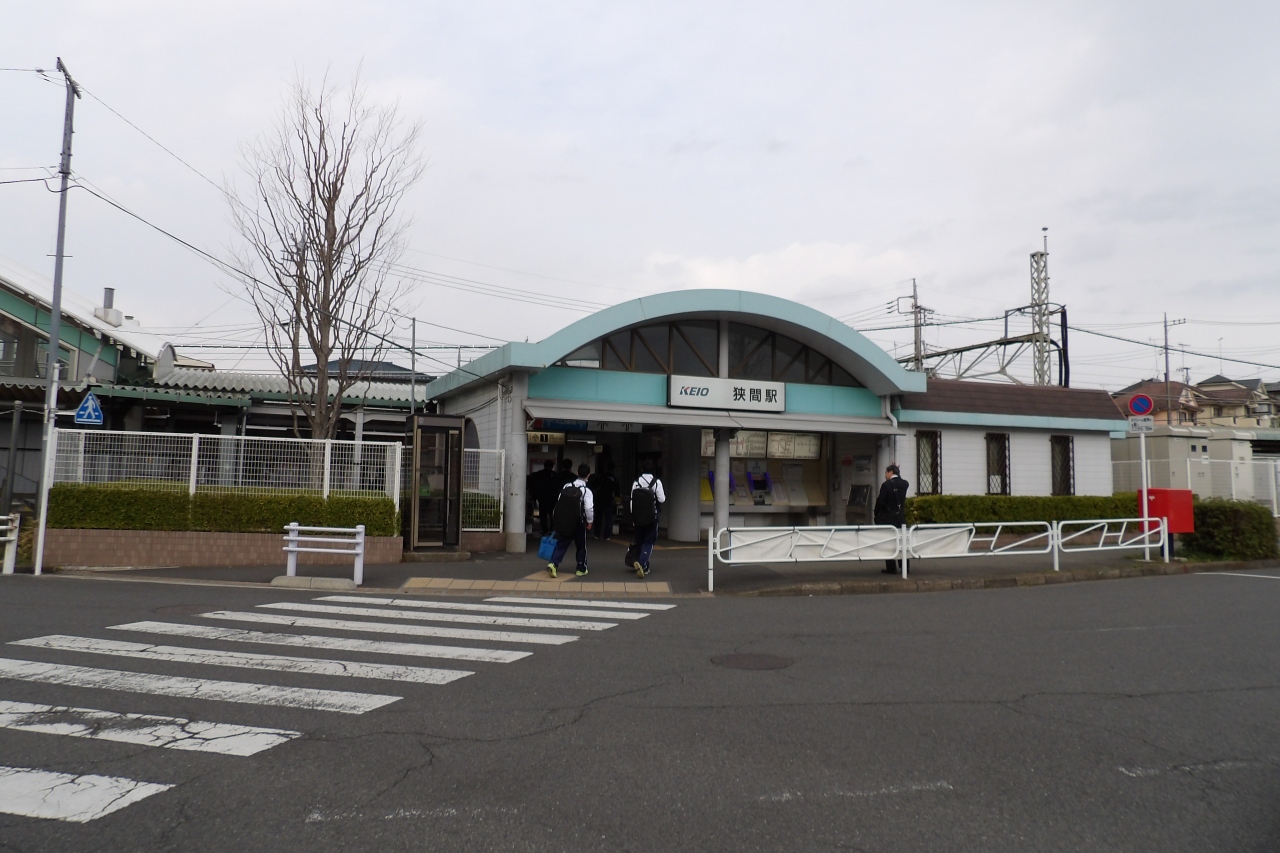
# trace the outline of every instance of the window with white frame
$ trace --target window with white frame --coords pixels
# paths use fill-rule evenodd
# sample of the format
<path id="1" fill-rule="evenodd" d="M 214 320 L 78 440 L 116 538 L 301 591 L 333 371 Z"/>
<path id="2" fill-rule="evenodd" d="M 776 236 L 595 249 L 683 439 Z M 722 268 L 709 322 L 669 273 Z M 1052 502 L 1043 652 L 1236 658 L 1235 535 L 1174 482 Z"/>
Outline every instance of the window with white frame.
<path id="1" fill-rule="evenodd" d="M 921 495 L 942 493 L 940 459 L 941 435 L 939 431 L 918 430 L 916 434 L 916 467 L 917 473 L 916 494 Z"/>
<path id="2" fill-rule="evenodd" d="M 987 495 L 1010 495 L 1010 435 L 1003 433 L 987 433 L 986 441 Z"/>

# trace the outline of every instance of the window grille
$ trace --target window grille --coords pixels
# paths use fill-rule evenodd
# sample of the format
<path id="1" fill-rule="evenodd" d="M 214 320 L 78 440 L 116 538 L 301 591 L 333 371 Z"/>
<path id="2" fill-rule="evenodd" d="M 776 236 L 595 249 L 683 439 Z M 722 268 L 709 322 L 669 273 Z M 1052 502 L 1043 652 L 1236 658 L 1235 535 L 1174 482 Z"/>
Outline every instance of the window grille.
<path id="1" fill-rule="evenodd" d="M 1074 495 L 1074 456 L 1073 437 L 1068 435 L 1056 435 L 1050 437 L 1051 447 L 1052 495 Z"/>
<path id="2" fill-rule="evenodd" d="M 986 435 L 987 477 L 987 493 L 991 495 L 1010 495 L 1010 434 L 992 433 Z"/>
<path id="3" fill-rule="evenodd" d="M 941 434 L 937 431 L 916 431 L 917 473 L 916 494 L 942 494 L 940 455 Z"/>

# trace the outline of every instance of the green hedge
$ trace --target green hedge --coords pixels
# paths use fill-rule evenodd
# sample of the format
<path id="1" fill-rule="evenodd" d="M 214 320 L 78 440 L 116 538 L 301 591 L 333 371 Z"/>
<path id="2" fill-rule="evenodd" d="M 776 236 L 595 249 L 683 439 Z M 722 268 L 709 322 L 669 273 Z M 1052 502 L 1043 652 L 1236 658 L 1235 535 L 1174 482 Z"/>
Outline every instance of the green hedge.
<path id="1" fill-rule="evenodd" d="M 464 527 L 501 528 L 501 508 L 498 498 L 489 495 L 481 492 L 464 491 L 462 496 L 463 522 Z"/>
<path id="2" fill-rule="evenodd" d="M 1138 517 L 1137 493 L 1123 493 L 1110 496 L 1053 496 L 1049 497 L 966 495 L 929 495 L 910 498 L 906 501 L 907 524 L 974 522 L 1049 521 Z"/>
<path id="3" fill-rule="evenodd" d="M 193 498 L 185 494 L 164 491 L 108 488 L 93 485 L 57 484 L 51 489 L 48 522 L 49 528 L 76 528 L 142 530 L 194 530 L 216 532 L 280 532 L 286 524 L 295 521 L 307 526 L 352 527 L 363 523 L 369 536 L 400 536 L 399 518 L 391 498 L 330 497 L 327 501 L 319 496 L 267 496 L 248 494 L 198 493 Z"/>
<path id="4" fill-rule="evenodd" d="M 1249 502 L 1209 499 L 1195 501 L 1194 510 L 1196 533 L 1181 536 L 1182 544 L 1188 555 L 1231 560 L 1249 560 L 1274 558 L 1278 556 L 1276 524 L 1269 507 Z"/>

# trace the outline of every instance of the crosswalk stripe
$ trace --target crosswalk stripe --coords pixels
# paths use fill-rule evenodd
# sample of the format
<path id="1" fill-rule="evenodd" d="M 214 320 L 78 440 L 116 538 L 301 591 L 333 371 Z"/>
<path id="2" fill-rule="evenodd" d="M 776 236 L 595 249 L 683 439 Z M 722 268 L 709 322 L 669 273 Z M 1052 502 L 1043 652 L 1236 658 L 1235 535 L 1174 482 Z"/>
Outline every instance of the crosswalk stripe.
<path id="1" fill-rule="evenodd" d="M 265 613 L 226 611 L 217 611 L 200 614 L 202 618 L 209 618 L 297 627 L 326 629 L 368 633 L 383 633 L 410 636 L 425 636 L 466 640 L 553 645 L 558 645 L 576 641 L 576 636 L 467 629 L 328 619 Z"/>
<path id="2" fill-rule="evenodd" d="M 175 717 L 112 712 L 86 708 L 37 704 L 0 700 L 0 728 L 36 733 L 96 739 L 154 747 L 214 753 L 237 756 L 249 756 L 301 736 L 300 732 L 277 729 L 198 721 Z"/>
<path id="3" fill-rule="evenodd" d="M 279 602 L 258 605 L 259 608 L 315 612 L 325 614 L 462 623 L 552 629 L 600 631 L 616 627 L 616 623 L 509 617 L 448 613 L 431 613 L 400 611 L 389 611 L 375 608 L 322 605 L 299 602 Z"/>
<path id="4" fill-rule="evenodd" d="M 169 789 L 172 785 L 142 782 L 124 778 L 96 775 L 76 775 L 36 769 L 0 766 L 0 812 L 21 816 L 84 823 L 111 813 L 141 800 Z"/>
<path id="5" fill-rule="evenodd" d="M 512 606 L 394 598 L 372 598 L 364 596 L 347 596 L 336 595 L 322 597 L 314 600 L 326 602 L 390 605 L 394 606 L 425 609 L 477 611 L 522 614 L 560 615 L 584 618 L 609 618 L 625 620 L 636 620 L 646 618 L 650 613 L 602 610 L 583 610 Z"/>
<path id="6" fill-rule="evenodd" d="M 273 655 L 147 644 L 60 635 L 50 635 L 11 642 L 10 645 L 95 654 L 102 654 L 171 662 L 270 670 L 317 675 L 390 680 L 440 685 L 449 683 L 475 673 L 468 671 Z"/>
<path id="7" fill-rule="evenodd" d="M 197 699 L 290 707 L 354 714 L 362 714 L 398 700 L 402 697 L 395 696 L 183 677 L 0 658 L 0 677 L 50 684 L 114 690 Z"/>
<path id="8" fill-rule="evenodd" d="M 437 658 L 490 663 L 509 663 L 530 656 L 533 652 L 523 651 L 499 650 L 381 641 L 310 635 L 282 634 L 210 626 L 144 621 L 113 626 L 107 629 L 193 638 L 258 644 L 288 646 L 335 651 L 344 651 L 415 657 Z"/>
<path id="9" fill-rule="evenodd" d="M 602 607 L 622 609 L 663 611 L 673 609 L 678 605 L 670 604 L 653 604 L 628 602 L 563 599 L 546 599 L 524 596 L 487 597 L 484 602 L 505 603 L 538 604 L 578 607 Z"/>

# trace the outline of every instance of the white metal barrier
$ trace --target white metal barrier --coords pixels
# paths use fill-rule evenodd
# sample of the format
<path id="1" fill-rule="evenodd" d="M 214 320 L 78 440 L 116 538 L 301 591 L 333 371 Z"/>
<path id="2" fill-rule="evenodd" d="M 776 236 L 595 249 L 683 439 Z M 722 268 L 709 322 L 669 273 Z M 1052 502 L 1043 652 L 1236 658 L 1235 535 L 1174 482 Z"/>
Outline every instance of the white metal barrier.
<path id="1" fill-rule="evenodd" d="M 725 564 L 752 564 L 763 563 L 901 559 L 904 554 L 904 530 L 887 524 L 858 526 L 725 528 L 717 532 L 709 528 L 708 543 L 708 591 L 714 591 L 714 562 L 717 558 Z M 904 561 L 902 574 L 905 578 L 906 569 Z"/>
<path id="2" fill-rule="evenodd" d="M 363 579 L 365 541 L 365 525 L 358 525 L 354 528 L 336 528 L 301 526 L 295 522 L 286 526 L 285 545 L 283 549 L 287 554 L 287 562 L 286 575 L 290 577 L 296 576 L 298 553 L 354 554 L 354 583 L 358 586 L 362 585 Z M 335 546 L 352 546 L 350 547 L 325 547 L 305 546 L 298 543 L 307 542 Z M 314 533 L 331 535 L 303 536 L 299 533 Z M 343 539 L 333 533 L 351 536 Z"/>
<path id="3" fill-rule="evenodd" d="M 1169 562 L 1167 526 L 1169 522 L 1164 518 L 1132 518 L 1128 519 L 1104 519 L 1061 521 L 1056 523 L 1057 548 L 1055 552 L 1054 569 L 1058 571 L 1058 553 L 1122 550 L 1144 548 L 1146 559 L 1150 560 L 1150 550 L 1156 548 L 1162 551 L 1165 563 Z"/>
<path id="4" fill-rule="evenodd" d="M 14 574 L 16 563 L 21 516 L 17 513 L 8 516 L 0 517 L 0 539 L 4 544 L 3 568 L 0 573 L 7 574 Z"/>
<path id="5" fill-rule="evenodd" d="M 797 562 L 825 562 L 875 560 L 899 560 L 903 579 L 908 576 L 909 559 L 981 557 L 1052 554 L 1054 571 L 1060 570 L 1060 554 L 1143 548 L 1149 561 L 1151 549 L 1161 549 L 1165 563 L 1169 562 L 1167 518 L 1132 519 L 1097 519 L 1054 522 L 1035 521 L 922 524 L 903 529 L 885 525 L 819 527 L 729 528 L 708 531 L 708 591 L 714 591 L 715 560 L 728 565 Z"/>

